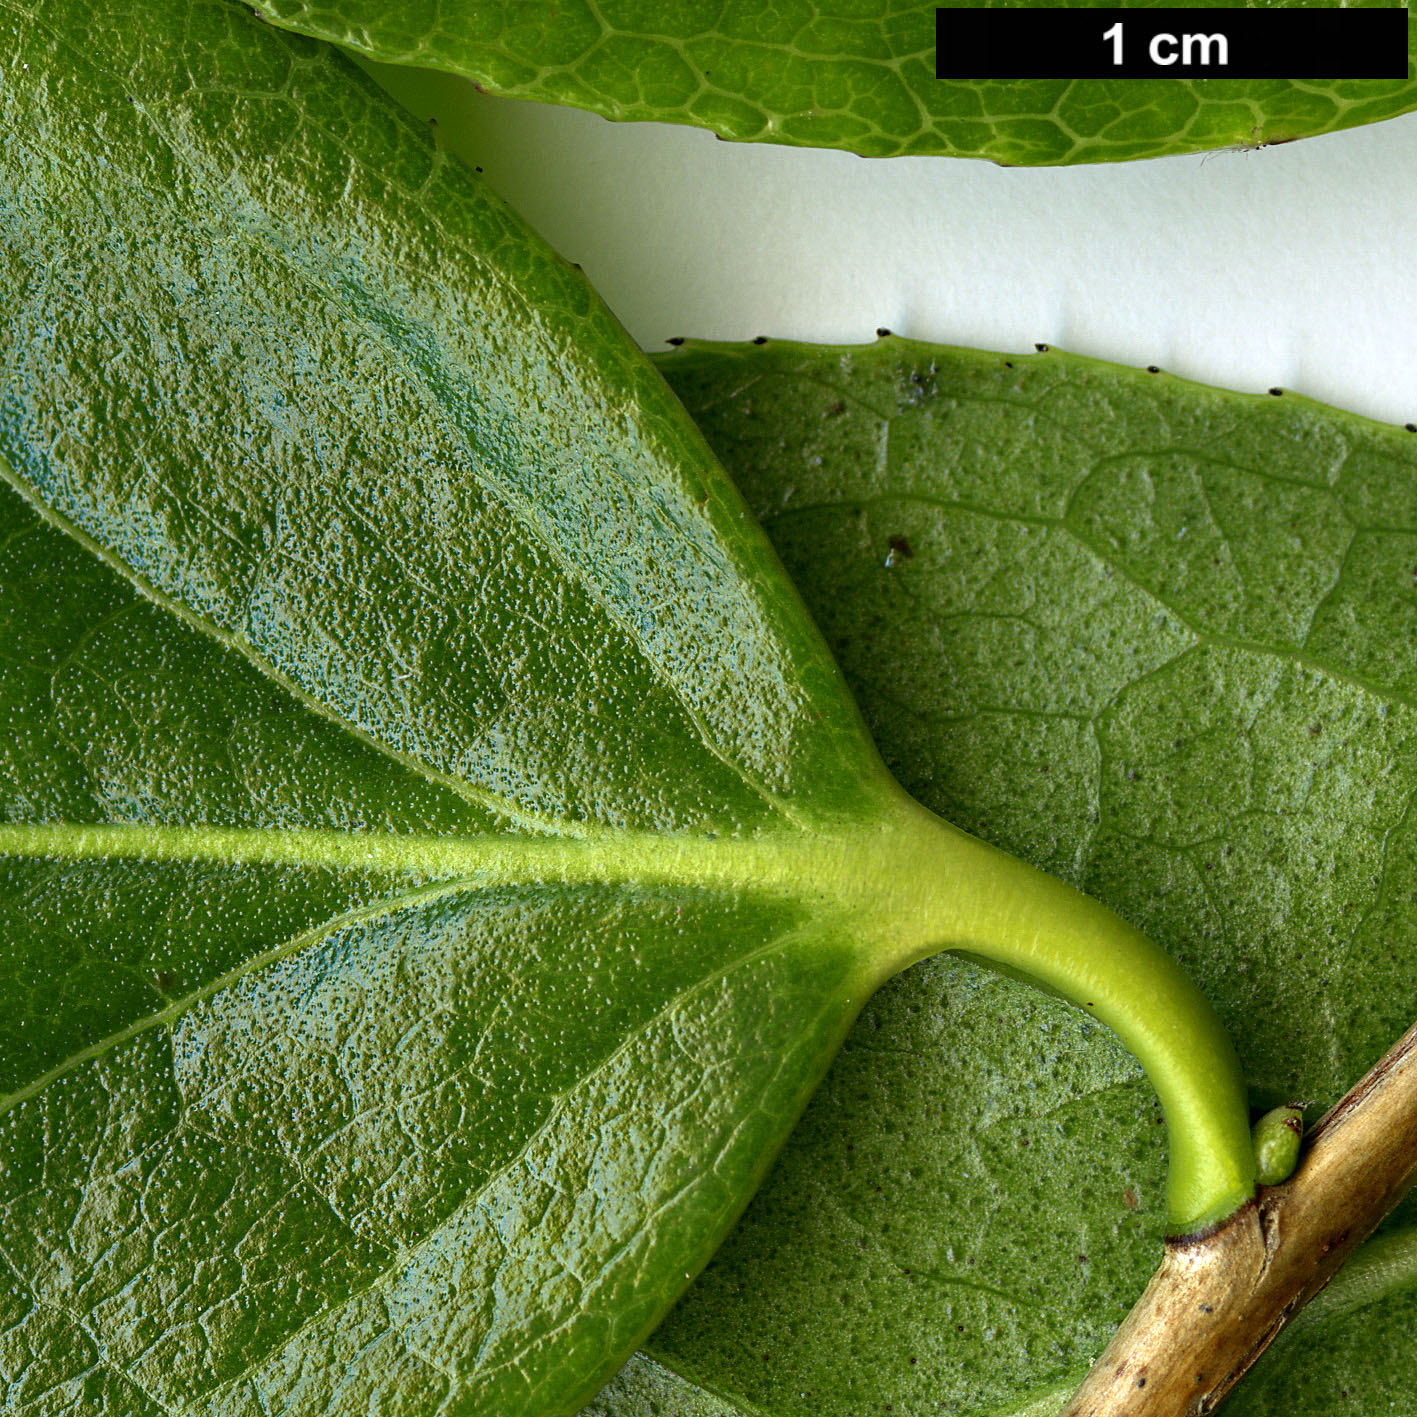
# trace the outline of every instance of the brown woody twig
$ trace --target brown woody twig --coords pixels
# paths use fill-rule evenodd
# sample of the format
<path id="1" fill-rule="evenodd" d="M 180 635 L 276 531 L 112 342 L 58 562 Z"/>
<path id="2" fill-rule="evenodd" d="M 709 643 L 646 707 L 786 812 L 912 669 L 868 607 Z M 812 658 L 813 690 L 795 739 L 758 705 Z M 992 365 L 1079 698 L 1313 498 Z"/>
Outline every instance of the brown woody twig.
<path id="1" fill-rule="evenodd" d="M 1417 1179 L 1417 1028 L 1416 1024 L 1318 1124 L 1295 1173 L 1282 1185 L 1261 1188 L 1257 1198 L 1211 1233 L 1167 1242 L 1165 1257 L 1148 1286 L 1066 1408 L 1063 1417 L 1193 1417 L 1212 1412 L 1289 1321 L 1320 1290 Z"/>

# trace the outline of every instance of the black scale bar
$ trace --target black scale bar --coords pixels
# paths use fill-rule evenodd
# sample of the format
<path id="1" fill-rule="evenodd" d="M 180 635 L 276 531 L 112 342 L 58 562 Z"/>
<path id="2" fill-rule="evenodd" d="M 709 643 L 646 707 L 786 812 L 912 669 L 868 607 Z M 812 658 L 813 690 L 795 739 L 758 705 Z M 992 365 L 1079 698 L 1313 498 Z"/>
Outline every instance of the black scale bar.
<path id="1" fill-rule="evenodd" d="M 957 79 L 1224 78 L 1247 79 L 1404 79 L 1409 75 L 1407 8 L 1320 8 L 986 8 L 952 7 L 936 9 L 936 77 Z"/>

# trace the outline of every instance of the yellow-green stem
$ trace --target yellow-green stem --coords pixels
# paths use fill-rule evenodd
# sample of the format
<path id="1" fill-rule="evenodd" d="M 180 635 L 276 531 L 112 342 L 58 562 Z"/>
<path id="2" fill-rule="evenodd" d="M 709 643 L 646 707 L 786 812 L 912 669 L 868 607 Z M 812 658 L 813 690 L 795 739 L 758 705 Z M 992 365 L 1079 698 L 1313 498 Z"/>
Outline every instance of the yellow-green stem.
<path id="1" fill-rule="evenodd" d="M 1246 1093 L 1233 1047 L 1210 1003 L 1180 968 L 1159 946 L 1097 901 L 933 817 L 930 822 L 954 885 L 948 911 L 938 921 L 932 949 L 959 951 L 1041 984 L 1070 1000 L 1109 1027 L 1140 1062 L 1161 1099 L 1171 1149 L 1167 1194 L 1168 1228 L 1172 1234 L 1194 1234 L 1230 1216 L 1254 1194 L 1255 1172 Z"/>

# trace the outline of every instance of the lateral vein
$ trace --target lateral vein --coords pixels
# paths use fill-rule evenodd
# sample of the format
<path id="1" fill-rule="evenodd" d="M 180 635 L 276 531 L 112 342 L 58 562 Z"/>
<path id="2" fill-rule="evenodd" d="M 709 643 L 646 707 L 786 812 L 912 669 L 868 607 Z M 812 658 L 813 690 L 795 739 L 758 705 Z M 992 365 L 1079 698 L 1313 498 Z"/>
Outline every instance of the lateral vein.
<path id="1" fill-rule="evenodd" d="M 42 520 L 106 565 L 130 588 L 210 641 L 236 654 L 310 712 L 334 724 L 369 749 L 431 783 L 451 791 L 464 800 L 529 831 L 571 833 L 595 828 L 525 811 L 506 798 L 455 775 L 443 772 L 362 730 L 289 678 L 262 656 L 244 638 L 209 621 L 147 581 L 129 565 L 38 497 L 33 487 L 16 472 L 0 452 L 0 482 L 9 485 Z"/>

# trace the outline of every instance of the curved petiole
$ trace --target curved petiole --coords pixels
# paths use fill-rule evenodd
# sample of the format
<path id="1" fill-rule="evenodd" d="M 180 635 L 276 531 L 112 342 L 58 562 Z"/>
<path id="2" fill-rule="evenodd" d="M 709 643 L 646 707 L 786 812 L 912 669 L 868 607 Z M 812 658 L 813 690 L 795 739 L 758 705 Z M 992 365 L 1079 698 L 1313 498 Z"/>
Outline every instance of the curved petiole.
<path id="1" fill-rule="evenodd" d="M 916 947 L 896 967 L 941 950 L 961 953 L 1061 995 L 1109 1027 L 1142 1065 L 1162 1102 L 1171 1158 L 1167 1186 L 1168 1231 L 1173 1236 L 1197 1234 L 1225 1220 L 1253 1197 L 1257 1171 L 1246 1094 L 1234 1049 L 1211 1004 L 1177 964 L 1149 938 L 1094 899 L 950 825 L 911 802 L 910 807 L 926 819 L 933 844 L 935 877 L 949 888 L 930 892 L 933 918 L 911 933 Z"/>

